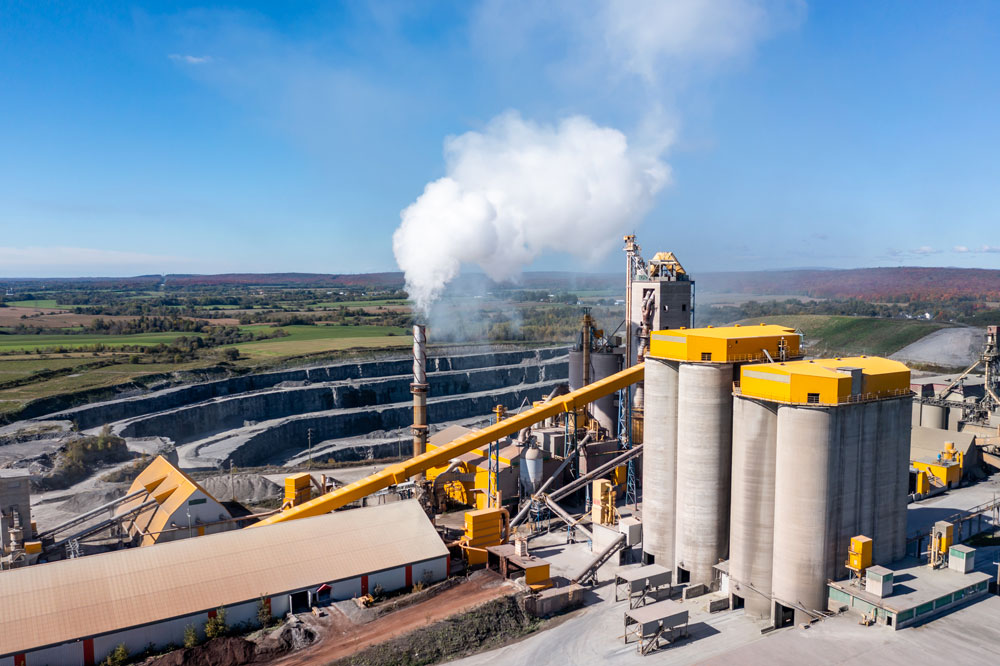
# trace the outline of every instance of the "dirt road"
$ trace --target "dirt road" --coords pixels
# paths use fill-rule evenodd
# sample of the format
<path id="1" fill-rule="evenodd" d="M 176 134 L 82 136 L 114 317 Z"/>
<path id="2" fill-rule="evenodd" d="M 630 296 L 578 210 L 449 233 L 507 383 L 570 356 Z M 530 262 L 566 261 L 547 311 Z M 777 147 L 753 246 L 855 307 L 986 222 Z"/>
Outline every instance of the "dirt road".
<path id="1" fill-rule="evenodd" d="M 383 616 L 365 624 L 356 625 L 333 606 L 326 609 L 327 616 L 323 618 L 308 618 L 308 623 L 320 632 L 320 639 L 315 645 L 273 662 L 273 666 L 300 666 L 326 664 L 350 655 L 365 648 L 429 625 L 454 615 L 468 611 L 483 603 L 515 592 L 513 586 L 494 576 L 475 576 L 469 580 L 426 600 Z"/>

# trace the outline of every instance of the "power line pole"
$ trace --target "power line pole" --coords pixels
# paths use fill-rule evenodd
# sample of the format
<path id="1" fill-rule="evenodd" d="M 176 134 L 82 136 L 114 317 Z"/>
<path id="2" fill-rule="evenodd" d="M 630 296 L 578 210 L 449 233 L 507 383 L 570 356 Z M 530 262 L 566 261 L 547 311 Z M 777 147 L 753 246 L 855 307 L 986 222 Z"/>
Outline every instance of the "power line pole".
<path id="1" fill-rule="evenodd" d="M 313 428 L 307 428 L 308 444 L 308 455 L 309 455 L 307 464 L 307 468 L 311 470 L 312 460 L 312 454 L 311 452 Z"/>

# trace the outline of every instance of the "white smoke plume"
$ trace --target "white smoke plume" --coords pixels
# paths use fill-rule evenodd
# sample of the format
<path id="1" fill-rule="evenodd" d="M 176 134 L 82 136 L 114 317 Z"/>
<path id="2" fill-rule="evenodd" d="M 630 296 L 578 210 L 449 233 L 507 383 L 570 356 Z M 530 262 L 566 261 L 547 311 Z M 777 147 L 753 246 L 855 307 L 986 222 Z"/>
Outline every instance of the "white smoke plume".
<path id="1" fill-rule="evenodd" d="M 402 221 L 392 240 L 397 264 L 405 272 L 407 292 L 426 317 L 432 304 L 466 264 L 478 265 L 493 281 L 512 279 L 544 251 L 564 251 L 585 261 L 598 260 L 619 243 L 622 234 L 635 226 L 652 205 L 655 194 L 669 181 L 670 170 L 658 155 L 631 148 L 625 135 L 616 129 L 599 126 L 584 116 L 572 116 L 551 127 L 527 121 L 514 111 L 494 118 L 482 132 L 471 132 L 445 140 L 446 176 L 427 184 L 422 195 L 401 213 Z"/>

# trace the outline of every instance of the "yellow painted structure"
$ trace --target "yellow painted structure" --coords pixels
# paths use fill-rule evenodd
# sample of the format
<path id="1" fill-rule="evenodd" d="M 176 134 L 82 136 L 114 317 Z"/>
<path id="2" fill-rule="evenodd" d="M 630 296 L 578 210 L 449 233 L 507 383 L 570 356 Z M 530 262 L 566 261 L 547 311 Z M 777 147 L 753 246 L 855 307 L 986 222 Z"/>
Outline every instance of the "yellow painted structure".
<path id="1" fill-rule="evenodd" d="M 525 582 L 532 590 L 537 591 L 551 587 L 553 586 L 550 577 L 550 563 L 540 558 L 535 558 L 536 562 L 530 565 L 525 564 L 524 568 L 525 576 Z"/>
<path id="2" fill-rule="evenodd" d="M 950 488 L 958 486 L 961 480 L 962 466 L 960 462 L 956 461 L 942 461 L 916 460 L 911 462 L 911 465 L 920 472 L 925 473 L 928 477 L 932 477 L 936 479 L 940 485 Z M 931 485 L 928 478 L 928 486 Z"/>
<path id="3" fill-rule="evenodd" d="M 509 529 L 509 513 L 503 508 L 486 508 L 465 512 L 465 532 L 460 542 L 470 565 L 486 564 L 487 558 L 486 547 L 499 545 L 504 542 L 505 534 Z"/>
<path id="4" fill-rule="evenodd" d="M 524 411 L 478 431 L 472 432 L 457 438 L 448 444 L 407 460 L 389 466 L 379 472 L 256 523 L 251 528 L 327 513 L 391 485 L 405 482 L 411 477 L 430 469 L 446 466 L 451 459 L 524 429 L 529 426 L 561 413 L 574 411 L 579 407 L 616 392 L 625 387 L 644 380 L 644 364 L 637 364 L 618 373 Z"/>
<path id="5" fill-rule="evenodd" d="M 782 347 L 786 358 L 800 357 L 801 337 L 794 329 L 776 325 L 762 324 L 758 326 L 742 326 L 668 329 L 651 332 L 650 355 L 657 358 L 686 362 L 730 363 L 767 360 L 765 350 L 775 359 L 781 358 Z"/>
<path id="6" fill-rule="evenodd" d="M 288 506 L 297 506 L 311 499 L 311 478 L 309 473 L 299 473 L 285 477 L 285 484 L 284 503 Z"/>
<path id="7" fill-rule="evenodd" d="M 935 538 L 937 546 L 937 551 L 941 554 L 947 554 L 953 543 L 953 524 L 945 521 L 937 521 L 934 526 L 933 531 L 933 535 L 941 534 L 941 538 Z"/>
<path id="8" fill-rule="evenodd" d="M 930 490 L 930 483 L 928 473 L 924 470 L 918 470 L 916 475 L 915 492 L 922 495 L 926 495 Z"/>
<path id="9" fill-rule="evenodd" d="M 786 403 L 834 405 L 851 402 L 859 402 L 904 395 L 910 393 L 910 370 L 900 362 L 874 356 L 859 356 L 804 360 L 744 365 L 740 370 L 740 393 L 745 396 Z"/>
<path id="10" fill-rule="evenodd" d="M 42 551 L 42 545 L 41 541 L 25 541 L 24 544 L 24 549 L 26 554 L 40 554 Z"/>
<path id="11" fill-rule="evenodd" d="M 872 538 L 860 535 L 851 538 L 851 542 L 848 554 L 847 568 L 859 572 L 871 566 L 872 560 Z"/>
<path id="12" fill-rule="evenodd" d="M 126 494 L 133 494 L 142 490 L 146 493 L 121 505 L 115 513 L 121 515 L 154 499 L 156 503 L 148 507 L 126 523 L 127 530 L 143 547 L 165 541 L 232 529 L 235 525 L 229 521 L 232 517 L 228 510 L 191 478 L 163 457 L 158 455 L 135 479 Z"/>
<path id="13" fill-rule="evenodd" d="M 609 525 L 615 525 L 615 493 L 613 484 L 608 479 L 597 479 L 592 482 L 592 522 L 596 524 Z"/>

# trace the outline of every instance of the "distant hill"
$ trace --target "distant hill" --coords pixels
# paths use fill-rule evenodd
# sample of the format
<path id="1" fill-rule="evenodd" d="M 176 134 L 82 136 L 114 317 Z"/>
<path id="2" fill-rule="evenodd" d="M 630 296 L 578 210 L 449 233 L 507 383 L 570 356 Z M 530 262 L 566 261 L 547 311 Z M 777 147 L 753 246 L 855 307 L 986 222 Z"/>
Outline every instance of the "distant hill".
<path id="1" fill-rule="evenodd" d="M 836 299 L 856 298 L 866 300 L 937 300 L 945 298 L 970 297 L 981 300 L 1000 301 L 1000 270 L 954 268 L 896 267 L 835 270 L 806 270 L 706 273 L 695 276 L 699 291 L 714 293 L 773 294 L 799 294 L 815 298 Z"/>

